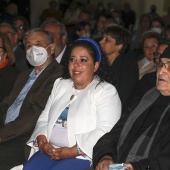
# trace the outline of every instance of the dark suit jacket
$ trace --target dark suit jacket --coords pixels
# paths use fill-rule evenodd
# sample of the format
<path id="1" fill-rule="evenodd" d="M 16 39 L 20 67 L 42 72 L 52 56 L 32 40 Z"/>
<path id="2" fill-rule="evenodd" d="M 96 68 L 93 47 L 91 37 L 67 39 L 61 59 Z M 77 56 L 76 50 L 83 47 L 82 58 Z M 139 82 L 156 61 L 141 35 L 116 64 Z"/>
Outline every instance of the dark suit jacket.
<path id="1" fill-rule="evenodd" d="M 0 86 L 0 102 L 7 96 L 9 95 L 14 85 L 15 81 L 17 77 L 20 72 L 15 68 L 11 67 L 13 66 L 8 65 L 7 66 L 1 69 L 0 70 L 0 83 L 1 81 Z"/>
<path id="2" fill-rule="evenodd" d="M 124 114 L 124 112 L 129 105 L 129 99 L 131 95 L 137 84 L 138 80 L 138 74 L 139 76 L 138 69 L 137 60 L 135 59 L 131 53 L 127 54 L 122 54 L 117 57 L 110 67 L 111 71 L 113 75 L 114 82 L 112 83 L 116 88 L 117 90 L 122 103 L 122 111 Z"/>
<path id="3" fill-rule="evenodd" d="M 142 126 L 145 121 L 151 122 L 150 125 L 154 125 L 151 123 L 155 120 L 150 116 L 150 112 L 153 108 L 156 101 L 160 95 L 159 90 L 158 92 L 155 87 L 145 94 L 140 103 L 141 104 L 135 103 L 132 109 L 128 115 L 127 113 L 127 117 L 121 117 L 121 118 L 112 129 L 111 131 L 99 139 L 93 150 L 93 163 L 94 169 L 102 157 L 107 155 L 112 157 L 115 163 L 120 163 L 125 162 L 126 157 L 130 151 L 130 150 L 133 145 L 133 140 L 137 140 L 136 134 L 138 134 L 140 130 L 144 130 L 147 128 Z M 137 161 L 130 162 L 135 170 L 145 170 L 148 166 L 155 170 L 169 170 L 170 164 L 170 125 L 170 107 L 169 103 L 167 107 L 162 109 L 164 113 L 155 113 L 160 119 L 160 124 L 156 123 L 157 127 L 154 129 L 157 129 L 154 138 L 148 138 L 149 142 L 147 142 L 137 151 L 144 149 L 150 141 L 150 148 L 148 152 L 148 157 L 142 158 Z M 133 125 L 129 131 L 126 122 L 130 119 L 128 126 L 132 124 L 138 123 L 138 125 L 134 126 Z M 120 137 L 124 139 L 122 143 L 120 141 Z M 169 96 L 167 96 L 167 100 L 169 100 Z M 164 115 L 161 121 L 161 116 Z M 136 120 L 135 115 L 138 115 Z M 135 120 L 134 123 L 130 120 Z M 116 147 L 120 145 L 120 147 Z"/>
<path id="4" fill-rule="evenodd" d="M 70 45 L 67 45 L 66 49 L 65 50 L 61 59 L 60 64 L 64 66 L 64 67 L 68 67 L 69 58 L 70 56 L 69 57 L 70 53 Z"/>
<path id="5" fill-rule="evenodd" d="M 20 71 L 24 71 L 28 69 L 29 68 L 28 65 L 26 57 L 26 54 L 24 50 L 19 46 L 18 45 L 14 52 L 15 58 L 16 59 L 15 64 L 15 68 L 16 68 Z"/>
<path id="6" fill-rule="evenodd" d="M 59 64 L 57 62 L 54 58 L 52 61 L 44 70 L 36 80 L 26 96 L 21 107 L 19 115 L 16 119 L 16 120 L 4 125 L 4 121 L 6 117 L 6 114 L 8 109 L 15 100 L 26 83 L 29 77 L 29 75 L 32 70 L 33 69 L 30 69 L 20 74 L 17 79 L 13 89 L 9 96 L 4 100 L 0 104 L 0 136 L 1 140 L 0 142 L 4 142 L 17 137 L 21 138 L 25 144 L 31 135 L 38 118 L 44 108 L 52 89 L 54 81 L 58 78 L 62 76 L 63 71 L 63 67 Z"/>
<path id="7" fill-rule="evenodd" d="M 136 101 L 142 99 L 142 98 L 147 91 L 148 91 L 156 85 L 156 72 L 150 72 L 152 73 L 148 73 L 143 76 L 141 80 L 139 80 L 136 87 L 131 96 L 130 100 L 132 104 Z"/>

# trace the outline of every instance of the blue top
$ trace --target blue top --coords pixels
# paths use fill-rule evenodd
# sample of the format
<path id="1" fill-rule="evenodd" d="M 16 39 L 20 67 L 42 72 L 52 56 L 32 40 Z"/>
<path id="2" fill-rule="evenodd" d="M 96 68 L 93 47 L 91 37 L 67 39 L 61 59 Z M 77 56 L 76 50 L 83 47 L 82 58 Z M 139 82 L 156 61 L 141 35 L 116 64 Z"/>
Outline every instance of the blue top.
<path id="1" fill-rule="evenodd" d="M 7 112 L 6 118 L 5 120 L 5 124 L 6 124 L 10 122 L 15 120 L 18 116 L 20 111 L 20 109 L 25 98 L 30 89 L 38 77 L 41 73 L 42 71 L 38 74 L 36 76 L 35 71 L 33 68 L 33 71 L 30 73 L 29 78 L 27 82 L 16 99 L 12 105 L 10 106 Z"/>

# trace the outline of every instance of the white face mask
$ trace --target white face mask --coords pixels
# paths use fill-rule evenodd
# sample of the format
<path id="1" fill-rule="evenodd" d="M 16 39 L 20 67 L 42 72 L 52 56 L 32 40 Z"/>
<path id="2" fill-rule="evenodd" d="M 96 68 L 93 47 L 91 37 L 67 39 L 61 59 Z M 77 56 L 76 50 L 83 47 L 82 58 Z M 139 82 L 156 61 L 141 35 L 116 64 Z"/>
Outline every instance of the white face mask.
<path id="1" fill-rule="evenodd" d="M 33 45 L 31 48 L 26 51 L 26 57 L 29 63 L 33 66 L 39 66 L 45 63 L 48 57 L 48 55 L 47 50 L 46 50 L 49 46 L 46 48 L 35 46 Z"/>
<path id="2" fill-rule="evenodd" d="M 89 38 L 91 36 L 90 33 L 85 33 L 85 35 L 84 33 L 82 37 L 85 38 Z"/>
<path id="3" fill-rule="evenodd" d="M 151 31 L 155 32 L 159 34 L 161 34 L 162 30 L 162 29 L 157 27 L 153 27 L 152 26 Z"/>

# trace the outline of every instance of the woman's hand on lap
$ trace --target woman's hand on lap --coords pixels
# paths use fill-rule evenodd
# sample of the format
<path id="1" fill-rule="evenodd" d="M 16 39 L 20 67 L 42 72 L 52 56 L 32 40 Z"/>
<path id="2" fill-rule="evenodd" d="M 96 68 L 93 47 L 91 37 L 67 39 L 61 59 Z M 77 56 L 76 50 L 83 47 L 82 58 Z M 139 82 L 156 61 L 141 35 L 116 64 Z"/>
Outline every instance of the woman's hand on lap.
<path id="1" fill-rule="evenodd" d="M 70 148 L 69 147 L 55 148 L 53 152 L 53 156 L 52 154 L 51 158 L 54 159 L 58 160 L 68 158 L 73 158 L 77 156 L 78 156 L 78 151 L 76 146 L 74 146 Z"/>

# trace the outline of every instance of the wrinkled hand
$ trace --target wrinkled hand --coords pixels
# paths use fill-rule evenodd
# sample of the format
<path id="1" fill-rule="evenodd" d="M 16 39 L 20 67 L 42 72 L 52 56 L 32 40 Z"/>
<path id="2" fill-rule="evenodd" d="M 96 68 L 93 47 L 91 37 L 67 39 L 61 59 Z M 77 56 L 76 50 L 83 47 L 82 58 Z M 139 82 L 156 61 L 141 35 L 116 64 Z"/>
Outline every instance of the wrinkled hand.
<path id="1" fill-rule="evenodd" d="M 68 158 L 72 158 L 78 156 L 78 155 L 77 151 L 78 153 L 77 149 L 76 151 L 74 147 L 69 148 L 67 147 L 63 147 L 61 148 L 55 148 L 53 151 L 53 156 L 52 154 L 51 159 L 55 159 L 58 160 Z"/>
<path id="2" fill-rule="evenodd" d="M 111 157 L 107 157 L 105 158 L 97 164 L 96 169 L 94 170 L 108 170 L 109 169 L 109 165 L 113 164 L 114 162 Z"/>
<path id="3" fill-rule="evenodd" d="M 134 170 L 131 164 L 127 163 L 125 163 L 124 166 L 125 166 L 129 169 L 127 170 Z"/>
<path id="4" fill-rule="evenodd" d="M 52 144 L 48 142 L 44 142 L 41 146 L 41 151 L 47 154 L 47 155 L 52 156 L 55 149 L 52 145 Z"/>

